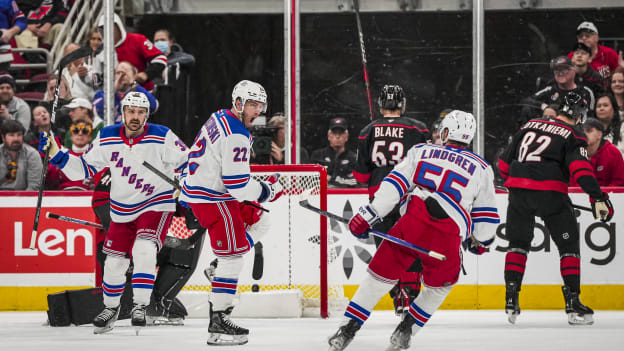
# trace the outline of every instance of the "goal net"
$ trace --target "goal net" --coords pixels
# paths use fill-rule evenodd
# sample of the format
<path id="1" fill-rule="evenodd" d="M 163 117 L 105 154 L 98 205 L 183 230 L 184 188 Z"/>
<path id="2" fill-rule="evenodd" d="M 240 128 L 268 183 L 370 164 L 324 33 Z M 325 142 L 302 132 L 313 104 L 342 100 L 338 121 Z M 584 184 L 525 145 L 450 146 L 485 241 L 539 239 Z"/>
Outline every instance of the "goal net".
<path id="1" fill-rule="evenodd" d="M 326 317 L 334 313 L 342 313 L 346 304 L 342 284 L 339 279 L 340 269 L 332 238 L 328 236 L 326 218 L 300 206 L 299 202 L 305 199 L 313 206 L 326 210 L 327 200 L 327 176 L 324 167 L 316 165 L 253 165 L 252 170 L 252 177 L 257 180 L 263 180 L 273 173 L 279 173 L 281 182 L 284 187 L 284 194 L 274 202 L 261 204 L 271 212 L 263 214 L 270 216 L 271 225 L 267 234 L 261 239 L 263 268 L 259 277 L 257 272 L 252 276 L 255 255 L 260 251 L 253 249 L 244 256 L 244 267 L 239 278 L 237 293 L 241 300 L 257 297 L 262 299 L 252 305 L 266 304 L 266 301 L 285 302 L 288 294 L 294 293 L 298 296 L 303 316 L 319 316 Z M 199 307 L 187 306 L 194 301 L 207 306 L 208 292 L 211 288 L 209 282 L 203 274 L 204 270 L 215 257 L 209 245 L 209 238 L 205 237 L 198 266 L 180 294 L 192 318 L 194 310 L 204 310 Z M 168 234 L 181 238 L 189 237 L 192 233 L 186 229 L 183 218 L 174 218 Z M 194 300 L 188 296 L 196 296 Z"/>

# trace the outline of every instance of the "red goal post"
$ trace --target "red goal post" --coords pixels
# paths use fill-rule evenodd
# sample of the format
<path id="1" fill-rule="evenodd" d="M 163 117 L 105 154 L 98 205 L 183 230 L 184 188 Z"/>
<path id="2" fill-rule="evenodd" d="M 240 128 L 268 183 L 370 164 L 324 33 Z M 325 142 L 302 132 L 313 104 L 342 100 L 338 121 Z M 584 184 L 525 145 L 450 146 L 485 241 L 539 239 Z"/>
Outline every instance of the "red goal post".
<path id="1" fill-rule="evenodd" d="M 270 216 L 271 226 L 269 232 L 262 238 L 264 259 L 264 274 L 260 280 L 254 280 L 249 273 L 253 264 L 254 249 L 245 256 L 245 264 L 239 280 L 238 293 L 246 293 L 252 290 L 252 286 L 258 285 L 261 292 L 269 293 L 297 289 L 301 291 L 304 315 L 315 315 L 327 318 L 331 312 L 344 309 L 344 290 L 339 278 L 340 270 L 330 268 L 339 264 L 333 259 L 336 255 L 327 253 L 336 252 L 328 235 L 328 223 L 325 217 L 299 206 L 299 201 L 306 199 L 312 204 L 327 211 L 327 173 L 325 167 L 318 165 L 251 165 L 252 177 L 257 180 L 263 180 L 272 174 L 279 173 L 281 182 L 284 188 L 284 195 L 274 202 L 261 204 L 271 212 L 263 214 Z M 202 273 L 212 255 L 206 238 L 198 266 L 183 291 L 201 292 L 210 291 L 210 285 Z M 174 218 L 169 233 L 177 237 L 188 237 L 191 233 L 184 227 L 182 218 Z"/>

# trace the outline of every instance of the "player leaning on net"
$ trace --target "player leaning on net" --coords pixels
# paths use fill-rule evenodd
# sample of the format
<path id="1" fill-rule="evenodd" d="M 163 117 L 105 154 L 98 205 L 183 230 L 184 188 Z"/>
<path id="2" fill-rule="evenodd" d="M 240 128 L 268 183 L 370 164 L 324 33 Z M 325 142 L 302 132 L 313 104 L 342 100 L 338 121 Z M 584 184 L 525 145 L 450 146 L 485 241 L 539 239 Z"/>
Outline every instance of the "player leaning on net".
<path id="1" fill-rule="evenodd" d="M 267 96 L 263 87 L 259 83 L 243 80 L 234 87 L 232 94 L 232 108 L 219 110 L 213 114 L 202 127 L 189 154 L 187 175 L 184 179 L 180 201 L 189 205 L 202 227 L 207 228 L 213 252 L 219 259 L 211 285 L 212 291 L 209 302 L 211 314 L 208 330 L 209 336 L 207 343 L 211 345 L 243 344 L 247 342 L 249 331 L 233 323 L 229 318 L 233 308 L 233 299 L 237 289 L 238 278 L 243 265 L 243 255 L 249 251 L 253 244 L 253 238 L 246 236 L 244 212 L 245 206 L 239 203 L 244 200 L 262 202 L 275 200 L 282 195 L 283 190 L 278 174 L 274 174 L 264 181 L 259 182 L 250 177 L 249 159 L 251 154 L 252 138 L 248 129 L 261 112 L 266 111 Z"/>
<path id="2" fill-rule="evenodd" d="M 372 200 L 384 177 L 388 175 L 394 166 L 402 160 L 409 149 L 414 145 L 427 142 L 429 131 L 425 124 L 420 121 L 407 117 L 401 116 L 405 113 L 406 105 L 406 99 L 403 89 L 397 85 L 385 85 L 380 92 L 377 102 L 383 118 L 375 120 L 361 130 L 358 141 L 358 149 L 356 165 L 352 173 L 358 182 L 367 184 L 370 199 Z M 404 273 L 397 284 L 390 292 L 395 308 L 395 312 L 399 315 L 408 309 L 409 305 L 418 294 L 420 290 L 420 273 L 422 269 L 420 259 L 417 258 L 414 262 L 413 266 Z M 374 229 L 386 233 L 400 218 L 398 203 L 391 212 L 383 218 L 381 222 L 375 225 Z M 375 243 L 378 248 L 382 240 L 375 236 Z"/>
<path id="3" fill-rule="evenodd" d="M 411 336 L 423 328 L 451 290 L 458 279 L 461 265 L 461 240 L 468 241 L 470 251 L 481 255 L 493 241 L 499 219 L 496 207 L 492 167 L 480 157 L 465 149 L 474 136 L 476 125 L 474 118 L 470 113 L 454 110 L 448 114 L 440 124 L 440 135 L 444 145 L 418 144 L 409 150 L 406 157 L 383 180 L 371 203 L 361 207 L 349 223 L 350 230 L 356 237 L 365 237 L 369 228 L 390 212 L 396 204 L 401 203 L 402 215 L 389 234 L 430 250 L 436 251 L 446 256 L 445 262 L 384 240 L 369 265 L 368 274 L 347 307 L 345 314 L 346 319 L 335 334 L 329 338 L 330 351 L 343 350 L 368 318 L 373 308 L 382 296 L 389 291 L 418 256 L 422 261 L 422 291 L 410 305 L 408 310 L 390 338 L 390 350 L 409 349 Z"/>
<path id="4" fill-rule="evenodd" d="M 580 289 L 580 254 L 579 231 L 569 196 L 567 195 L 570 178 L 574 179 L 590 197 L 594 218 L 609 222 L 613 214 L 613 208 L 607 194 L 602 192 L 587 158 L 587 139 L 580 124 L 587 110 L 587 104 L 581 96 L 573 92 L 566 95 L 556 118 L 533 119 L 527 122 L 515 136 L 499 160 L 499 167 L 502 177 L 506 179 L 505 186 L 509 188 L 506 235 L 509 245 L 505 260 L 506 305 L 505 309 L 510 323 L 514 323 L 520 312 L 518 297 L 534 232 L 535 216 L 539 216 L 543 221 L 559 251 L 560 261 L 560 270 L 564 284 L 562 288 L 569 324 L 593 324 L 593 310 L 581 303 L 579 299 Z"/>
<path id="5" fill-rule="evenodd" d="M 186 167 L 188 149 L 173 132 L 164 126 L 146 123 L 149 113 L 149 100 L 142 92 L 133 92 L 126 95 L 122 102 L 123 123 L 103 128 L 87 152 L 80 156 L 71 155 L 66 149 L 60 150 L 48 133 L 41 133 L 40 152 L 50 148 L 50 163 L 58 166 L 72 180 L 87 178 L 109 166 L 111 174 L 110 207 L 111 221 L 103 250 L 106 255 L 102 288 L 105 308 L 94 320 L 95 333 L 102 333 L 111 330 L 119 314 L 120 299 L 124 288 L 130 259 L 126 258 L 127 253 L 131 254 L 134 264 L 132 279 L 134 306 L 131 313 L 132 326 L 146 326 L 145 306 L 149 304 L 154 282 L 157 252 L 162 246 L 176 205 L 172 186 L 144 167 L 141 162 L 146 161 L 172 178 L 174 171 Z"/>

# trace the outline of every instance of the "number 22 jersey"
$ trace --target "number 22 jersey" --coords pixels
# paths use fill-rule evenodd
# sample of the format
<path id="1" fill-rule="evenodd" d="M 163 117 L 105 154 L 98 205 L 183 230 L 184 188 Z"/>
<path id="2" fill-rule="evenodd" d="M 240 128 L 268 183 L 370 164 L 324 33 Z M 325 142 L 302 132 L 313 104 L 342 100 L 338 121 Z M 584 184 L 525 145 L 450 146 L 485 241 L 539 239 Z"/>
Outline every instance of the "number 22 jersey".
<path id="1" fill-rule="evenodd" d="M 256 201 L 262 192 L 262 188 L 259 182 L 250 177 L 250 171 L 249 160 L 251 153 L 252 138 L 248 130 L 240 120 L 229 110 L 224 109 L 213 113 L 201 129 L 189 153 L 188 165 L 184 177 L 180 201 L 188 203 L 206 203 L 237 200 L 241 201 L 246 200 Z"/>

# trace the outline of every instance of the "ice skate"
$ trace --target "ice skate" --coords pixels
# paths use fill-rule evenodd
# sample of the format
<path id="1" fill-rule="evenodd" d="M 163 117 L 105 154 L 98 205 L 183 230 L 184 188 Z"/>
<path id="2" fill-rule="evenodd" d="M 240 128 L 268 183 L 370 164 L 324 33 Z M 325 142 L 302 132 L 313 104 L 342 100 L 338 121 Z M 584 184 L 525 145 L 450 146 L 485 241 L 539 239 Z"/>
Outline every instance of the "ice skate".
<path id="1" fill-rule="evenodd" d="M 223 311 L 212 311 L 212 302 L 210 305 L 210 322 L 208 328 L 209 336 L 207 342 L 208 345 L 242 345 L 248 343 L 248 338 L 249 330 L 238 326 L 229 319 L 233 308 L 229 308 Z"/>
<path id="2" fill-rule="evenodd" d="M 141 329 L 146 326 L 146 310 L 145 305 L 135 303 L 131 312 L 131 325 L 135 328 L 135 332 L 137 336 L 138 336 Z"/>
<path id="3" fill-rule="evenodd" d="M 514 282 L 508 282 L 506 285 L 506 300 L 505 311 L 508 317 L 508 321 L 512 324 L 515 324 L 517 317 L 520 313 L 519 302 L 519 295 L 520 287 Z"/>
<path id="4" fill-rule="evenodd" d="M 339 327 L 338 331 L 334 335 L 329 338 L 328 342 L 330 346 L 329 351 L 340 351 L 345 349 L 353 339 L 356 332 L 362 327 L 357 321 L 353 319 L 349 319 L 347 323 Z"/>
<path id="5" fill-rule="evenodd" d="M 146 308 L 146 323 L 149 325 L 184 325 L 185 314 L 177 313 L 171 308 L 172 300 L 163 298 L 158 301 L 153 299 L 151 303 Z"/>
<path id="6" fill-rule="evenodd" d="M 214 278 L 216 269 L 218 264 L 218 259 L 214 259 L 214 260 L 210 262 L 209 267 L 204 270 L 204 274 L 209 281 L 212 282 Z"/>
<path id="7" fill-rule="evenodd" d="M 118 317 L 120 308 L 118 306 L 113 308 L 107 307 L 99 314 L 94 318 L 93 323 L 95 327 L 94 334 L 100 334 L 105 333 L 113 329 L 114 324 Z"/>
<path id="8" fill-rule="evenodd" d="M 566 307 L 566 311 L 568 318 L 568 323 L 571 325 L 592 325 L 594 321 L 593 320 L 593 315 L 594 311 L 590 308 L 581 303 L 579 297 L 579 293 L 570 291 L 569 287 L 563 285 L 562 290 L 564 296 Z"/>
<path id="9" fill-rule="evenodd" d="M 405 314 L 403 319 L 398 325 L 390 338 L 390 346 L 385 351 L 390 351 L 406 349 L 410 347 L 411 338 L 413 333 L 412 329 L 415 324 L 414 318 L 410 314 Z"/>

